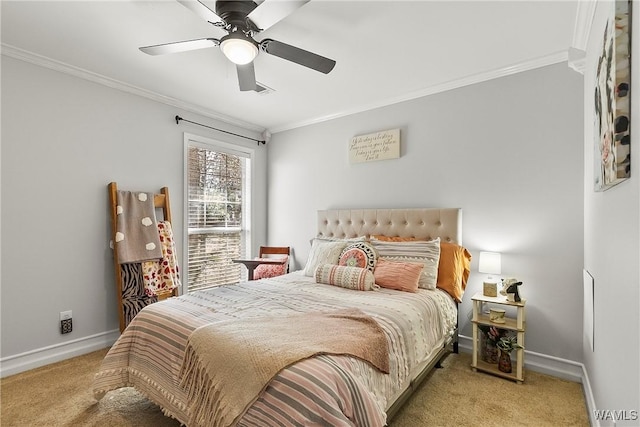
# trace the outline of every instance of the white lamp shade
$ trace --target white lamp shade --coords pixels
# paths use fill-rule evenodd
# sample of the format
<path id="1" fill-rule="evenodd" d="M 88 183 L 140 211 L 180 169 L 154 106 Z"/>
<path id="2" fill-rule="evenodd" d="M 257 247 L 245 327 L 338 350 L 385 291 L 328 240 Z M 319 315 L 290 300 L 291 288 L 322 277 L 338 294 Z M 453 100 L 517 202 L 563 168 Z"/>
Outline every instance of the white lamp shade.
<path id="1" fill-rule="evenodd" d="M 482 273 L 493 274 L 501 274 L 501 254 L 494 252 L 480 252 L 479 263 L 478 271 Z"/>
<path id="2" fill-rule="evenodd" d="M 239 65 L 247 64 L 254 60 L 258 53 L 258 49 L 256 45 L 245 38 L 235 36 L 233 32 L 230 36 L 226 36 L 221 42 L 220 47 L 225 56 L 232 62 Z"/>

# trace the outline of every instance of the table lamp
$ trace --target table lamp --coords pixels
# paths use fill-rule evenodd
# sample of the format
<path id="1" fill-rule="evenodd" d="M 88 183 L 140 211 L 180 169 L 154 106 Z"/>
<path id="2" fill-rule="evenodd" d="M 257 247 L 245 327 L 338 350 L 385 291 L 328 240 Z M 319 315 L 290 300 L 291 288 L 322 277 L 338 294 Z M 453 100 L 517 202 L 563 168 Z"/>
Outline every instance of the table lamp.
<path id="1" fill-rule="evenodd" d="M 501 274 L 501 254 L 494 252 L 480 252 L 478 272 L 483 273 L 487 273 L 489 276 L 483 281 L 483 296 L 497 297 L 497 281 L 491 275 L 494 274 Z"/>

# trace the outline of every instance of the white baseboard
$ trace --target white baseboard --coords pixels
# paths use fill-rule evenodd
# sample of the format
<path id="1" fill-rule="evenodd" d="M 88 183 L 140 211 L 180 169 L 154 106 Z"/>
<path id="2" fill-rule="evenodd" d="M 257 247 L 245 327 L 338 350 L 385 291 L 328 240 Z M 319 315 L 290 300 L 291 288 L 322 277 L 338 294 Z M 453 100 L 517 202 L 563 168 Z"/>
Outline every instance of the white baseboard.
<path id="1" fill-rule="evenodd" d="M 525 368 L 529 369 L 533 371 L 576 382 L 583 383 L 584 365 L 580 363 L 543 354 L 525 350 Z M 472 338 L 460 334 L 459 339 L 459 347 L 467 353 L 472 353 Z"/>
<path id="2" fill-rule="evenodd" d="M 581 383 L 582 385 L 590 421 L 592 427 L 601 427 L 600 422 L 594 417 L 595 401 L 585 366 L 581 363 L 565 359 L 525 350 L 525 368 L 537 372 L 572 381 Z M 464 335 L 459 335 L 459 348 L 466 353 L 472 353 L 472 338 Z"/>
<path id="3" fill-rule="evenodd" d="M 585 400 L 587 408 L 589 415 L 590 423 L 591 427 L 601 427 L 601 421 L 595 417 L 595 410 L 597 407 L 595 403 L 595 399 L 591 387 L 587 371 L 585 366 L 583 364 L 583 376 L 582 380 L 583 390 L 585 396 Z M 615 422 L 613 424 L 615 427 Z"/>
<path id="4" fill-rule="evenodd" d="M 34 350 L 0 359 L 0 378 L 20 373 L 32 369 L 92 352 L 111 346 L 116 340 L 120 334 L 119 330 L 112 330 L 86 337 Z"/>

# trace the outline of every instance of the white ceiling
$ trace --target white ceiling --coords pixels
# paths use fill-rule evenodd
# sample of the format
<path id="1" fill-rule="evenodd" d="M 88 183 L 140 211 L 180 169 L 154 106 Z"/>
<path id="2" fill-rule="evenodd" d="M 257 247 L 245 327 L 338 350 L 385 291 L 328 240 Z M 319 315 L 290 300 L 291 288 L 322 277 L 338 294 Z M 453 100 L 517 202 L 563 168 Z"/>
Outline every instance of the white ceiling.
<path id="1" fill-rule="evenodd" d="M 219 37 L 224 34 L 175 0 L 138 1 L 130 0 L 93 1 L 1 1 L 1 35 L 3 54 L 46 63 L 92 79 L 103 79 L 116 87 L 127 88 L 206 115 L 258 130 L 267 129 L 275 132 L 424 95 L 464 84 L 564 60 L 572 43 L 578 5 L 573 1 L 450 1 L 342 1 L 312 0 L 256 37 L 257 41 L 269 37 L 336 60 L 336 68 L 328 76 L 262 52 L 255 60 L 257 81 L 275 90 L 267 94 L 239 91 L 235 68 L 216 47 L 162 56 L 150 56 L 139 51 L 137 47 L 198 38 Z"/>

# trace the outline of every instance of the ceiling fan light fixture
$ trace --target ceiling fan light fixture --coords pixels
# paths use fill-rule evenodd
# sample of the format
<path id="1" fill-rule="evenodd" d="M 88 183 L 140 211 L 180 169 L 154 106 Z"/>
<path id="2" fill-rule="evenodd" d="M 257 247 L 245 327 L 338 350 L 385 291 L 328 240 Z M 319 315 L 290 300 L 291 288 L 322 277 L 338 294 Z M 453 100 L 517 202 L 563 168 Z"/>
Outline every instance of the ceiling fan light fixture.
<path id="1" fill-rule="evenodd" d="M 229 34 L 221 39 L 220 47 L 224 55 L 232 62 L 238 65 L 248 64 L 254 60 L 258 53 L 258 48 L 255 42 L 247 37 L 240 30 Z"/>

